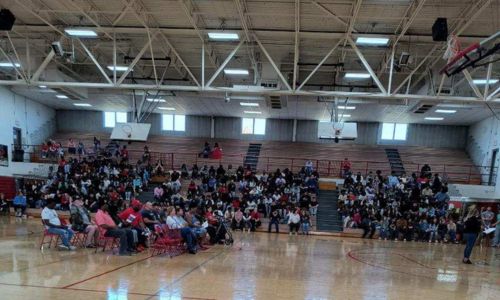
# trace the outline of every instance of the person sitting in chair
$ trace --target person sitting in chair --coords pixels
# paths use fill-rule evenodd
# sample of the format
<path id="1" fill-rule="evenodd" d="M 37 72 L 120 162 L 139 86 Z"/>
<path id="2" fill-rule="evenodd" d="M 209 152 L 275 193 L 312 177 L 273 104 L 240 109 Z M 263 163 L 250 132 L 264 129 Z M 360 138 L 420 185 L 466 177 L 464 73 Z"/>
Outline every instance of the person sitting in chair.
<path id="1" fill-rule="evenodd" d="M 70 207 L 71 217 L 72 229 L 87 234 L 87 237 L 85 243 L 85 248 L 94 248 L 99 234 L 98 226 L 94 224 L 91 219 L 90 212 L 85 208 L 83 203 L 80 199 L 76 199 L 71 203 Z"/>
<path id="2" fill-rule="evenodd" d="M 27 200 L 22 191 L 20 190 L 19 190 L 17 195 L 16 196 L 13 200 L 13 205 L 16 213 L 16 217 L 26 217 L 25 210 L 26 212 L 27 204 Z"/>
<path id="3" fill-rule="evenodd" d="M 207 142 L 205 142 L 202 152 L 199 153 L 198 157 L 209 158 L 210 155 L 212 151 L 211 150 L 210 144 Z"/>
<path id="4" fill-rule="evenodd" d="M 97 212 L 95 217 L 96 223 L 99 227 L 102 236 L 106 237 L 110 237 L 119 238 L 120 240 L 119 255 L 123 256 L 125 255 L 129 255 L 134 252 L 133 248 L 134 236 L 132 230 L 125 228 L 119 228 L 113 220 L 111 216 L 108 211 L 108 205 L 104 204 Z"/>
<path id="5" fill-rule="evenodd" d="M 62 245 L 59 245 L 59 249 L 64 250 L 74 250 L 77 248 L 70 244 L 70 242 L 74 234 L 74 233 L 68 226 L 62 225 L 61 221 L 58 216 L 57 212 L 55 210 L 56 203 L 54 199 L 49 199 L 46 207 L 42 210 L 41 215 L 42 221 L 49 234 L 59 235 L 62 241 Z"/>

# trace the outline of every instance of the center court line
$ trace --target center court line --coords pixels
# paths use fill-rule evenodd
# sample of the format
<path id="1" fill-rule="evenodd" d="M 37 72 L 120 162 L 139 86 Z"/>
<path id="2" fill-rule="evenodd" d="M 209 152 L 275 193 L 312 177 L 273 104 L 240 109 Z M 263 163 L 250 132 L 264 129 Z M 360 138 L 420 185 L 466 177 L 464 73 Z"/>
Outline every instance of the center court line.
<path id="1" fill-rule="evenodd" d="M 210 257 L 201 263 L 194 267 L 165 286 L 162 287 L 155 292 L 155 294 L 154 294 L 144 300 L 149 300 L 153 298 L 154 297 L 158 296 L 161 290 L 172 287 L 174 285 L 181 281 L 192 273 L 217 257 L 226 252 L 224 249 L 218 253 Z"/>

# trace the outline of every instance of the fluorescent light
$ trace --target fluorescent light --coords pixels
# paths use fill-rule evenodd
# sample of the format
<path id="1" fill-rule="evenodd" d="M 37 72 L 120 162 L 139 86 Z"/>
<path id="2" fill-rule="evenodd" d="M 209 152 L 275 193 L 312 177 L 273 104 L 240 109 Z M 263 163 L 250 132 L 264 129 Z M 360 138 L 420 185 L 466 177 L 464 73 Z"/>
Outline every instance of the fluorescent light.
<path id="1" fill-rule="evenodd" d="M 121 66 L 117 65 L 116 67 L 116 71 L 119 72 L 124 72 L 128 70 L 128 67 L 126 66 Z M 113 71 L 114 67 L 113 65 L 108 65 L 107 67 L 109 70 Z"/>
<path id="2" fill-rule="evenodd" d="M 367 79 L 371 77 L 372 76 L 368 73 L 346 73 L 344 77 L 346 78 L 357 79 Z"/>
<path id="3" fill-rule="evenodd" d="M 342 117 L 348 118 L 352 116 L 349 114 L 342 114 L 344 115 L 340 114 L 339 113 L 339 118 L 344 118 Z"/>
<path id="4" fill-rule="evenodd" d="M 353 106 L 338 106 L 338 109 L 347 110 L 353 110 L 357 107 Z"/>
<path id="5" fill-rule="evenodd" d="M 241 107 L 242 106 L 253 107 L 258 107 L 259 105 L 258 103 L 246 102 L 240 102 Z"/>
<path id="6" fill-rule="evenodd" d="M 448 110 L 442 109 L 438 109 L 437 108 L 436 113 L 453 114 L 457 112 L 458 111 L 454 110 Z"/>
<path id="7" fill-rule="evenodd" d="M 244 111 L 244 113 L 249 114 L 260 114 L 263 112 L 257 111 Z"/>
<path id="8" fill-rule="evenodd" d="M 474 82 L 473 83 L 477 85 L 485 85 L 488 83 L 490 84 L 488 85 L 495 84 L 500 80 L 496 79 L 490 79 L 489 82 L 485 79 L 476 79 L 472 81 Z"/>
<path id="9" fill-rule="evenodd" d="M 389 40 L 388 38 L 380 38 L 362 37 L 358 37 L 356 41 L 356 44 L 361 45 L 367 45 L 380 46 L 387 45 Z"/>
<path id="10" fill-rule="evenodd" d="M 228 75 L 248 75 L 249 73 L 249 71 L 245 69 L 224 69 L 224 73 Z"/>
<path id="11" fill-rule="evenodd" d="M 0 67 L 6 67 L 11 68 L 16 67 L 20 67 L 20 64 L 18 63 L 14 63 L 14 64 L 10 62 L 0 62 Z"/>
<path id="12" fill-rule="evenodd" d="M 48 88 L 47 87 L 46 85 L 39 85 L 39 88 L 44 89 Z"/>
<path id="13" fill-rule="evenodd" d="M 60 95 L 56 95 L 57 98 L 62 99 L 67 99 L 69 98 L 65 95 L 64 95 L 58 94 Z"/>
<path id="14" fill-rule="evenodd" d="M 164 103 L 167 101 L 165 99 L 159 98 L 147 98 L 145 99 L 149 102 L 153 102 Z"/>
<path id="15" fill-rule="evenodd" d="M 177 110 L 173 107 L 158 107 L 157 109 L 162 110 L 173 111 Z"/>
<path id="16" fill-rule="evenodd" d="M 72 105 L 76 106 L 81 107 L 90 107 L 93 105 L 86 103 L 75 103 Z"/>
<path id="17" fill-rule="evenodd" d="M 74 29 L 69 28 L 65 29 L 65 31 L 68 35 L 78 37 L 97 37 L 97 33 L 95 31 L 87 29 Z"/>
<path id="18" fill-rule="evenodd" d="M 440 121 L 445 119 L 442 117 L 425 117 L 425 120 Z"/>
<path id="19" fill-rule="evenodd" d="M 210 32 L 209 34 L 208 32 L 208 37 L 213 40 L 239 40 L 239 37 L 237 33 L 232 33 L 214 32 Z"/>

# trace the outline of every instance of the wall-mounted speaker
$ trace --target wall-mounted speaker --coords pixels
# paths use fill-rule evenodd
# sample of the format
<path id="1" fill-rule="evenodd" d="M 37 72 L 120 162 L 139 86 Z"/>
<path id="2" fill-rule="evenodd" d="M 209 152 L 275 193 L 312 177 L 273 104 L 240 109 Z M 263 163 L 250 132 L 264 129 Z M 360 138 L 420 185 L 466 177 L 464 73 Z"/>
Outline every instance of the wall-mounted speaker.
<path id="1" fill-rule="evenodd" d="M 433 26 L 432 27 L 432 33 L 433 41 L 447 41 L 448 33 L 447 19 L 445 18 L 437 18 Z"/>
<path id="2" fill-rule="evenodd" d="M 15 16 L 12 14 L 10 10 L 6 9 L 1 9 L 0 12 L 0 30 L 3 31 L 11 31 L 15 21 Z"/>

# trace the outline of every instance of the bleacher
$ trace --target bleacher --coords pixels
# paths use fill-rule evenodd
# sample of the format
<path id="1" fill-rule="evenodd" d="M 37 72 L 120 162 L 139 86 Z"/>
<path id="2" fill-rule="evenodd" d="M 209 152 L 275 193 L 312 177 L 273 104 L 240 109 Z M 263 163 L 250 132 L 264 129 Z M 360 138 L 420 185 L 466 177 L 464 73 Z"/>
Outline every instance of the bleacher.
<path id="1" fill-rule="evenodd" d="M 351 161 L 353 173 L 360 172 L 364 175 L 369 171 L 381 170 L 385 174 L 390 173 L 391 169 L 383 146 L 344 144 L 331 144 L 283 142 L 275 141 L 258 141 L 262 146 L 257 167 L 258 171 L 273 171 L 279 168 L 288 168 L 296 172 L 309 160 L 313 161 L 314 168 L 319 172 L 321 177 L 340 177 L 341 162 L 347 157 Z M 235 168 L 243 163 L 250 141 L 227 139 L 220 139 L 156 136 L 150 136 L 147 142 L 133 142 L 127 145 L 131 160 L 141 159 L 144 146 L 147 144 L 152 155 L 152 163 L 161 158 L 165 167 L 178 169 L 185 162 L 190 168 L 196 162 L 200 168 L 204 165 L 210 166 L 227 165 L 231 164 Z M 453 183 L 463 183 L 480 184 L 480 174 L 465 151 L 455 149 L 400 146 L 396 147 L 390 146 L 398 149 L 407 174 L 414 172 L 418 173 L 424 163 L 430 164 L 433 173 L 438 173 Z M 97 136 L 101 141 L 101 147 L 105 147 L 110 141 L 108 133 L 81 133 L 68 132 L 56 134 L 51 138 L 61 143 L 65 147 L 70 136 L 77 142 L 81 140 L 85 145 L 87 149 L 93 148 L 93 137 Z M 206 141 L 212 145 L 217 141 L 222 148 L 224 154 L 221 160 L 199 158 L 198 154 Z"/>

